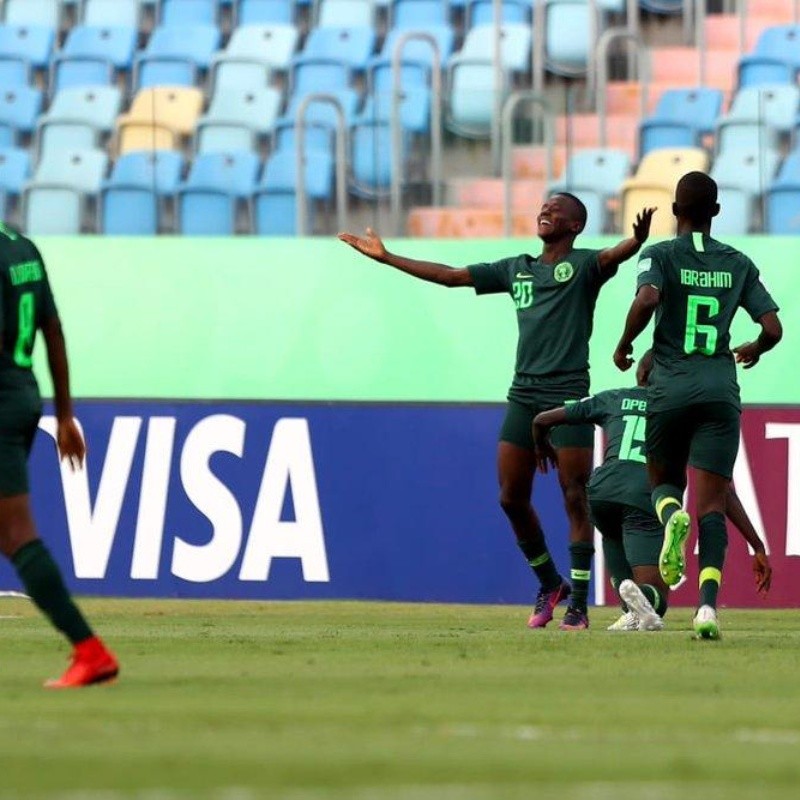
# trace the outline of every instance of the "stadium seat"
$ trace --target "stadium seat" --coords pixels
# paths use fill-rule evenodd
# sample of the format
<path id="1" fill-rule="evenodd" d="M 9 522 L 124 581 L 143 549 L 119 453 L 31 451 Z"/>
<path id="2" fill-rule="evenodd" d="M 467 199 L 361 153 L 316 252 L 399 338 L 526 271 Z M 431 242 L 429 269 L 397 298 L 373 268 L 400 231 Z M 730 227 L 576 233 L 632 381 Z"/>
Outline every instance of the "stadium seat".
<path id="1" fill-rule="evenodd" d="M 622 151 L 611 149 L 585 149 L 575 151 L 571 154 L 563 172 L 549 187 L 550 195 L 564 190 L 576 194 L 583 192 L 597 194 L 605 201 L 619 192 L 630 171 L 631 164 L 628 154 Z"/>
<path id="2" fill-rule="evenodd" d="M 361 197 L 372 198 L 386 196 L 390 188 L 394 156 L 390 124 L 380 121 L 359 120 L 351 127 L 350 144 L 350 163 L 352 174 L 351 192 Z M 409 151 L 408 136 L 401 136 L 401 174 Z"/>
<path id="3" fill-rule="evenodd" d="M 501 56 L 503 68 L 508 71 L 520 73 L 526 73 L 530 67 L 531 31 L 529 25 L 511 24 L 503 24 L 501 34 Z M 484 60 L 489 62 L 493 60 L 495 34 L 493 25 L 480 25 L 473 28 L 467 33 L 462 49 L 454 55 L 451 61 L 458 60 Z"/>
<path id="4" fill-rule="evenodd" d="M 793 129 L 800 107 L 800 87 L 793 85 L 778 85 L 770 86 L 763 85 L 743 88 L 736 94 L 729 112 L 724 120 L 742 120 L 762 123 L 786 135 Z"/>
<path id="5" fill-rule="evenodd" d="M 645 155 L 652 150 L 667 147 L 694 147 L 700 145 L 702 136 L 712 132 L 722 107 L 723 95 L 721 91 L 715 89 L 700 88 L 670 90 L 663 93 L 660 98 L 654 114 L 640 124 L 640 155 Z"/>
<path id="6" fill-rule="evenodd" d="M 85 211 L 85 203 L 82 196 L 70 189 L 57 186 L 38 186 L 30 184 L 24 193 L 23 210 L 23 226 L 27 234 L 33 236 L 59 235 L 72 236 L 82 232 L 82 222 Z"/>
<path id="7" fill-rule="evenodd" d="M 122 156 L 116 161 L 107 185 L 149 186 L 160 196 L 172 196 L 178 191 L 184 164 L 182 155 L 177 152 L 163 150 L 154 152 L 150 151 L 141 151 L 131 152 Z"/>
<path id="8" fill-rule="evenodd" d="M 408 29 L 427 30 L 432 26 L 449 26 L 449 12 L 448 3 L 441 0 L 392 0 L 390 12 L 390 25 L 394 30 Z"/>
<path id="9" fill-rule="evenodd" d="M 411 211 L 408 218 L 408 235 L 418 237 L 455 238 L 471 238 L 502 237 L 504 233 L 504 218 L 502 209 L 417 207 Z M 535 215 L 527 211 L 515 211 L 512 216 L 512 236 L 530 238 L 536 236 Z"/>
<path id="10" fill-rule="evenodd" d="M 31 133 L 34 129 L 42 107 L 42 94 L 41 90 L 25 86 L 0 90 L 0 124 L 9 126 L 15 130 L 25 134 Z"/>
<path id="11" fill-rule="evenodd" d="M 718 184 L 719 194 L 720 214 L 714 219 L 714 231 L 720 235 L 744 235 L 749 232 L 755 209 L 755 201 L 763 192 L 774 176 L 780 156 L 774 151 L 754 149 L 750 151 L 741 149 L 722 151 L 716 158 L 710 174 Z"/>
<path id="12" fill-rule="evenodd" d="M 185 235 L 232 235 L 236 229 L 237 200 L 250 197 L 254 192 L 259 165 L 258 157 L 253 153 L 209 153 L 200 155 L 196 158 L 186 183 L 178 189 L 179 231 Z"/>
<path id="13" fill-rule="evenodd" d="M 571 76 L 585 74 L 593 46 L 592 33 L 595 26 L 591 16 L 593 11 L 584 0 L 541 0 L 545 5 L 545 65 L 548 71 L 561 75 Z"/>
<path id="14" fill-rule="evenodd" d="M 161 25 L 192 25 L 197 24 L 216 25 L 218 13 L 218 0 L 160 0 L 159 7 L 159 19 Z"/>
<path id="15" fill-rule="evenodd" d="M 777 177 L 766 191 L 765 200 L 766 217 L 765 222 L 765 231 L 770 234 L 789 235 L 800 236 L 800 149 L 794 149 L 783 163 Z"/>
<path id="16" fill-rule="evenodd" d="M 7 88 L 12 88 L 20 86 L 26 86 L 30 83 L 31 75 L 30 64 L 26 59 L 19 57 L 10 57 L 0 56 L 0 86 Z"/>
<path id="17" fill-rule="evenodd" d="M 723 118 L 718 125 L 716 136 L 716 149 L 718 153 L 728 150 L 748 150 L 765 148 L 777 151 L 779 147 L 779 132 L 775 129 L 759 122 L 745 119 L 733 119 Z"/>
<path id="18" fill-rule="evenodd" d="M 370 28 L 323 27 L 313 29 L 308 36 L 302 54 L 303 58 L 314 59 L 342 60 L 349 64 L 353 69 L 364 70 L 375 48 L 375 32 Z"/>
<path id="19" fill-rule="evenodd" d="M 469 208 L 484 208 L 499 209 L 503 207 L 505 198 L 505 187 L 503 179 L 489 178 L 450 178 L 446 184 L 446 204 Z M 546 194 L 546 187 L 543 180 L 512 180 L 511 185 L 511 200 L 513 209 L 538 209 Z"/>
<path id="20" fill-rule="evenodd" d="M 4 20 L 6 24 L 17 25 L 44 26 L 55 31 L 59 29 L 61 22 L 61 5 L 59 0 L 6 0 L 4 10 Z"/>
<path id="21" fill-rule="evenodd" d="M 51 150 L 64 151 L 95 149 L 99 143 L 99 131 L 91 125 L 80 121 L 58 120 L 50 121 L 44 120 L 39 123 L 36 139 L 36 150 L 39 157 L 44 153 Z"/>
<path id="22" fill-rule="evenodd" d="M 466 5 L 466 12 L 467 26 L 471 27 L 477 25 L 494 23 L 494 0 L 470 0 Z M 531 0 L 502 0 L 502 22 L 507 23 L 513 23 L 530 24 L 531 14 Z"/>
<path id="23" fill-rule="evenodd" d="M 207 114 L 197 122 L 196 142 L 198 152 L 251 150 L 255 148 L 257 138 L 271 132 L 277 119 L 281 103 L 281 95 L 279 91 L 271 87 L 236 89 L 231 86 L 216 92 Z"/>
<path id="24" fill-rule="evenodd" d="M 281 24 L 292 24 L 295 19 L 296 8 L 294 0 L 239 0 L 237 7 L 236 18 L 239 25 L 266 24 L 276 23 Z"/>
<path id="25" fill-rule="evenodd" d="M 97 61 L 119 70 L 129 70 L 132 64 L 137 41 L 137 29 L 132 27 L 100 27 L 81 25 L 71 29 L 63 48 L 54 59 L 54 68 L 61 62 L 71 60 Z"/>
<path id="26" fill-rule="evenodd" d="M 740 60 L 738 70 L 739 86 L 743 87 L 767 84 L 794 83 L 800 67 L 800 25 L 786 25 L 767 28 L 759 37 L 754 53 L 745 56 Z"/>
<path id="27" fill-rule="evenodd" d="M 401 64 L 400 81 L 402 96 L 400 111 L 400 123 L 405 130 L 417 133 L 427 133 L 430 127 L 431 92 L 429 88 L 429 71 L 418 62 L 405 62 Z M 392 113 L 394 90 L 391 62 L 381 59 L 372 62 L 369 72 L 369 88 L 364 108 L 359 116 L 362 120 L 374 122 L 390 122 Z"/>
<path id="28" fill-rule="evenodd" d="M 453 29 L 448 26 L 428 26 L 422 31 L 431 36 L 436 40 L 442 65 L 446 64 L 453 51 L 455 36 Z M 431 46 L 425 41 L 413 39 L 406 42 L 403 48 L 402 60 L 420 63 L 431 69 L 433 65 L 434 58 Z M 411 29 L 392 29 L 387 34 L 381 54 L 382 59 L 391 60 L 398 40 L 402 36 L 409 33 Z"/>
<path id="29" fill-rule="evenodd" d="M 639 0 L 639 4 L 643 9 L 653 13 L 665 15 L 680 14 L 683 9 L 683 0 Z"/>
<path id="30" fill-rule="evenodd" d="M 9 196 L 20 196 L 30 175 L 30 153 L 24 149 L 12 148 L 0 148 L 0 193 Z"/>
<path id="31" fill-rule="evenodd" d="M 136 89 L 161 86 L 184 86 L 189 87 L 194 85 L 197 71 L 207 69 L 219 46 L 220 30 L 214 25 L 189 24 L 177 26 L 161 26 L 155 29 L 145 51 L 136 59 L 134 85 Z"/>
<path id="32" fill-rule="evenodd" d="M 580 114 L 558 115 L 555 121 L 555 142 L 558 147 L 568 145 L 572 148 L 597 148 L 603 146 L 623 151 L 635 159 L 639 115 L 620 114 L 606 116 L 606 141 L 602 143 L 600 120 L 598 114 Z"/>
<path id="33" fill-rule="evenodd" d="M 375 5 L 373 0 L 320 0 L 318 7 L 318 14 L 317 27 L 343 27 L 356 28 L 360 27 L 373 28 L 375 24 Z"/>
<path id="34" fill-rule="evenodd" d="M 189 136 L 193 131 L 203 105 L 202 91 L 194 87 L 155 87 L 137 92 L 128 115 L 122 115 L 117 119 L 118 147 L 120 154 L 138 150 L 175 149 L 182 137 Z"/>
<path id="35" fill-rule="evenodd" d="M 86 26 L 132 28 L 138 30 L 140 17 L 141 0 L 85 0 L 83 7 L 82 24 Z"/>
<path id="36" fill-rule="evenodd" d="M 49 65 L 55 39 L 55 30 L 50 27 L 38 25 L 6 25 L 0 25 L 0 57 L 5 58 L 17 57 L 23 59 L 33 67 L 39 69 Z M 8 84 L 2 84 L 4 88 Z"/>
<path id="37" fill-rule="evenodd" d="M 324 59 L 310 59 L 300 56 L 294 60 L 291 72 L 291 91 L 293 96 L 299 97 L 318 92 L 333 92 L 348 89 L 350 80 L 350 69 L 348 63 L 342 60 Z"/>
<path id="38" fill-rule="evenodd" d="M 298 44 L 299 32 L 294 26 L 281 24 L 249 25 L 235 29 L 227 48 L 216 56 L 212 64 L 214 87 L 225 86 L 237 86 L 241 88 L 266 85 L 271 70 L 286 70 L 290 65 Z"/>

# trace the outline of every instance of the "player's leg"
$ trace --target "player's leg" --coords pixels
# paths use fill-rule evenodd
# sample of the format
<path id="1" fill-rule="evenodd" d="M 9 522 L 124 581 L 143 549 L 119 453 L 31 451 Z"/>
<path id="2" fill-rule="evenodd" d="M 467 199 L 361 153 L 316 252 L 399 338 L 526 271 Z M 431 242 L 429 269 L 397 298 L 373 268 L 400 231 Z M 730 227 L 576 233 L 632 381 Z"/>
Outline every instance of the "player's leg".
<path id="1" fill-rule="evenodd" d="M 570 630 L 588 628 L 587 604 L 592 561 L 594 552 L 593 529 L 589 516 L 586 486 L 591 474 L 593 449 L 589 446 L 575 446 L 571 443 L 565 444 L 563 436 L 559 438 L 557 428 L 551 437 L 558 457 L 558 474 L 569 525 L 572 596 L 561 628 Z"/>
<path id="2" fill-rule="evenodd" d="M 668 585 L 673 586 L 679 582 L 685 570 L 685 543 L 690 531 L 691 518 L 683 507 L 683 495 L 686 484 L 686 470 L 694 423 L 691 410 L 677 409 L 648 414 L 646 447 L 648 472 L 652 489 L 652 500 L 654 511 L 663 528 L 663 542 L 658 563 L 661 574 Z"/>
<path id="3" fill-rule="evenodd" d="M 554 607 L 569 595 L 570 588 L 564 581 L 556 568 L 548 549 L 540 521 L 531 504 L 531 496 L 535 471 L 535 463 L 531 430 L 533 412 L 521 404 L 511 401 L 508 405 L 498 448 L 498 477 L 500 489 L 500 504 L 510 523 L 519 547 L 541 584 L 534 611 L 528 623 L 530 627 L 544 627 L 552 618 Z"/>
<path id="4" fill-rule="evenodd" d="M 699 535 L 699 602 L 694 626 L 698 637 L 714 639 L 719 638 L 719 624 L 716 617 L 717 596 L 721 581 L 727 545 L 727 529 L 725 516 L 726 500 L 739 445 L 740 415 L 739 410 L 729 404 L 715 403 L 702 406 L 702 417 L 693 441 L 690 456 L 690 464 L 696 469 L 696 501 Z"/>
<path id="5" fill-rule="evenodd" d="M 49 620 L 74 646 L 73 663 L 63 677 L 46 685 L 56 688 L 78 686 L 106 681 L 116 676 L 118 669 L 117 661 L 94 634 L 68 592 L 58 566 L 37 534 L 30 507 L 27 467 L 27 461 L 38 421 L 38 402 L 7 403 L 0 433 L 0 551 L 12 563 L 27 593 Z"/>

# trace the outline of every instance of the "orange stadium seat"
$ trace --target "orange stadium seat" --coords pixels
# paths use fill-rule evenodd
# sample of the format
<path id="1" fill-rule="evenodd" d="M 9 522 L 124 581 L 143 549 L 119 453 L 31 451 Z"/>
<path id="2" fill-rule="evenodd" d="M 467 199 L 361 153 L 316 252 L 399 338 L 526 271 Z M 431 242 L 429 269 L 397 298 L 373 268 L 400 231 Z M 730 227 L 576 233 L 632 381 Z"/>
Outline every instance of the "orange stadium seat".
<path id="1" fill-rule="evenodd" d="M 693 47 L 661 47 L 651 50 L 651 77 L 654 82 L 669 83 L 675 88 L 694 87 L 700 85 L 700 52 Z M 738 51 L 732 50 L 708 50 L 706 54 L 705 67 L 705 85 L 711 88 L 718 88 L 730 93 L 736 81 L 736 68 L 739 56 Z"/>
<path id="2" fill-rule="evenodd" d="M 547 179 L 547 148 L 543 146 L 517 146 L 512 151 L 512 173 L 515 178 L 524 179 Z M 559 175 L 563 170 L 567 160 L 566 148 L 562 145 L 554 147 L 552 153 L 551 176 Z"/>
<path id="3" fill-rule="evenodd" d="M 562 116 L 556 117 L 556 143 L 561 144 L 569 143 L 572 148 L 593 148 L 600 147 L 600 122 L 597 114 L 575 114 L 568 117 Z M 622 150 L 633 158 L 637 149 L 639 115 L 614 115 L 608 114 L 607 119 L 607 136 L 606 147 Z"/>
<path id="4" fill-rule="evenodd" d="M 641 110 L 641 98 L 643 87 L 638 81 L 620 81 L 618 82 L 611 82 L 607 85 L 606 96 L 606 112 L 611 115 L 638 115 Z M 673 84 L 671 82 L 660 84 L 650 83 L 648 87 L 647 108 L 647 114 L 652 113 L 657 105 L 658 98 L 662 92 L 668 88 L 672 88 Z"/>
<path id="5" fill-rule="evenodd" d="M 504 183 L 502 179 L 484 179 L 466 178 L 449 181 L 449 189 L 451 196 L 451 200 L 456 206 L 472 208 L 490 208 L 495 209 L 502 208 L 504 204 Z M 515 180 L 512 184 L 512 208 L 539 208 L 545 195 L 546 185 L 543 180 Z"/>
<path id="6" fill-rule="evenodd" d="M 502 209 L 462 209 L 427 207 L 420 207 L 412 210 L 408 218 L 408 235 L 425 238 L 479 238 L 504 236 L 504 219 Z M 535 213 L 518 212 L 513 215 L 512 236 L 532 237 L 536 235 Z"/>
<path id="7" fill-rule="evenodd" d="M 730 50 L 738 52 L 740 45 L 740 21 L 738 15 L 732 14 L 707 15 L 705 23 L 705 45 L 710 50 Z M 759 35 L 764 28 L 779 24 L 786 20 L 782 17 L 766 16 L 754 16 L 749 13 L 746 19 L 745 31 L 744 52 L 750 51 L 754 48 Z"/>

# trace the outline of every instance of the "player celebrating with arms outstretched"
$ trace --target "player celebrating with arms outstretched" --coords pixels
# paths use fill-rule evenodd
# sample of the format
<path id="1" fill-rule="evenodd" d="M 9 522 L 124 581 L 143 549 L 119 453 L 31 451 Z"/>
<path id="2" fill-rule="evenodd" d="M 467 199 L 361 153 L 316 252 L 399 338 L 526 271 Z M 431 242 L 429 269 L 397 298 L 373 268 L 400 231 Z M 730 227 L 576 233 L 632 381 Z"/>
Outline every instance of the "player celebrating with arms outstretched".
<path id="1" fill-rule="evenodd" d="M 749 258 L 733 248 L 710 238 L 712 220 L 719 212 L 716 183 L 704 173 L 692 172 L 682 177 L 677 186 L 673 211 L 677 219 L 677 238 L 648 247 L 640 256 L 637 294 L 628 315 L 624 332 L 613 357 L 617 366 L 624 371 L 632 366 L 632 345 L 656 312 L 653 346 L 654 365 L 649 382 L 646 439 L 647 461 L 655 512 L 666 529 L 658 566 L 667 585 L 678 584 L 685 569 L 685 546 L 691 519 L 682 506 L 687 464 L 695 467 L 699 534 L 700 593 L 694 628 L 698 638 L 715 639 L 719 637 L 716 603 L 727 544 L 725 517 L 726 501 L 739 445 L 741 407 L 734 358 L 730 348 L 730 324 L 741 305 L 762 328 L 758 339 L 734 349 L 735 360 L 750 369 L 783 336 L 776 305 L 760 281 L 758 270 Z"/>
<path id="2" fill-rule="evenodd" d="M 616 274 L 619 265 L 637 253 L 648 236 L 653 209 L 645 209 L 637 218 L 632 237 L 609 249 L 598 251 L 573 248 L 575 239 L 585 226 L 587 215 L 584 204 L 572 194 L 561 193 L 548 198 L 538 214 L 538 235 L 545 245 L 542 254 L 536 257 L 525 254 L 495 262 L 455 269 L 442 264 L 410 259 L 388 252 L 379 237 L 369 229 L 364 237 L 343 233 L 338 237 L 361 253 L 415 277 L 449 287 L 473 287 L 477 294 L 510 293 L 516 307 L 519 330 L 516 367 L 498 447 L 498 468 L 501 505 L 510 522 L 523 555 L 539 579 L 541 587 L 528 625 L 540 629 L 551 621 L 555 605 L 573 594 L 561 627 L 568 630 L 588 628 L 586 604 L 593 551 L 592 529 L 588 516 L 585 487 L 592 468 L 593 426 L 570 428 L 562 426 L 553 430 L 553 442 L 558 454 L 558 473 L 570 526 L 571 586 L 562 579 L 550 556 L 539 519 L 530 502 L 536 465 L 531 427 L 535 414 L 587 396 L 589 389 L 589 345 L 597 296 L 603 284 Z"/>

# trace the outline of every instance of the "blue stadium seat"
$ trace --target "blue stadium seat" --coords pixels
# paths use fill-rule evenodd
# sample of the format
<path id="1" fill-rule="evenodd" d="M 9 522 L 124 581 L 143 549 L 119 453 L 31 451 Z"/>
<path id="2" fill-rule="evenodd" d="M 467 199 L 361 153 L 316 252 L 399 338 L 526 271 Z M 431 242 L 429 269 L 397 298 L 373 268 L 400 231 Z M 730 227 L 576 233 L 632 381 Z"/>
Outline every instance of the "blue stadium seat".
<path id="1" fill-rule="evenodd" d="M 721 235 L 745 235 L 749 232 L 755 209 L 755 202 L 773 178 L 779 161 L 778 153 L 768 150 L 729 149 L 718 154 L 710 174 L 717 182 L 719 189 L 720 214 L 714 220 L 715 233 Z"/>
<path id="2" fill-rule="evenodd" d="M 372 28 L 375 24 L 375 6 L 372 0 L 320 0 L 318 7 L 318 18 L 317 23 L 318 27 L 367 27 Z"/>
<path id="3" fill-rule="evenodd" d="M 494 24 L 494 0 L 471 0 L 466 5 L 468 28 L 477 25 Z M 531 0 L 502 0 L 502 19 L 504 23 L 513 23 L 530 24 L 531 16 Z"/>
<path id="4" fill-rule="evenodd" d="M 767 28 L 762 32 L 752 53 L 743 57 L 739 63 L 739 87 L 767 84 L 790 84 L 795 82 L 800 66 L 800 25 L 786 25 Z"/>
<path id="5" fill-rule="evenodd" d="M 305 116 L 305 120 L 308 125 L 326 128 L 332 133 L 337 123 L 337 114 L 333 106 L 328 103 L 314 101 L 308 105 Z M 349 124 L 350 120 L 356 115 L 359 99 L 355 92 L 349 89 L 326 92 L 339 100 L 345 119 L 345 125 Z M 296 113 L 304 98 L 300 95 L 294 95 L 291 99 L 284 115 L 278 122 L 293 124 L 296 118 Z"/>
<path id="6" fill-rule="evenodd" d="M 726 120 L 739 120 L 759 122 L 786 134 L 793 130 L 800 107 L 800 87 L 793 85 L 762 85 L 741 88 L 736 95 Z"/>
<path id="7" fill-rule="evenodd" d="M 766 212 L 765 231 L 770 234 L 789 235 L 800 236 L 800 148 L 796 148 L 787 157 L 781 166 L 777 176 L 766 191 L 765 200 Z"/>
<path id="8" fill-rule="evenodd" d="M 713 132 L 722 107 L 723 97 L 722 92 L 716 89 L 698 88 L 667 90 L 661 95 L 654 114 L 640 123 L 640 155 L 645 155 L 652 150 L 665 147 L 698 147 L 702 136 Z"/>
<path id="9" fill-rule="evenodd" d="M 683 11 L 684 0 L 639 0 L 639 4 L 642 9 L 658 14 L 666 15 L 679 14 Z"/>
<path id="10" fill-rule="evenodd" d="M 278 23 L 283 24 L 292 24 L 295 19 L 296 8 L 294 0 L 239 0 L 236 17 L 239 25 L 264 24 Z"/>
<path id="11" fill-rule="evenodd" d="M 207 24 L 216 25 L 218 14 L 218 0 L 160 0 L 159 9 L 160 24 L 165 25 Z"/>
<path id="12" fill-rule="evenodd" d="M 161 206 L 157 194 L 149 187 L 104 185 L 101 191 L 100 216 L 100 232 L 107 235 L 126 236 L 155 236 L 158 232 Z"/>
<path id="13" fill-rule="evenodd" d="M 277 24 L 245 25 L 234 30 L 227 48 L 215 57 L 213 63 L 214 86 L 237 86 L 241 88 L 266 85 L 271 70 L 287 70 L 295 53 L 300 33 L 293 25 Z"/>
<path id="14" fill-rule="evenodd" d="M 30 83 L 31 75 L 30 64 L 26 59 L 18 57 L 8 57 L 0 56 L 0 86 L 7 88 L 12 88 L 20 86 L 26 86 Z"/>
<path id="15" fill-rule="evenodd" d="M 162 26 L 155 29 L 146 49 L 136 60 L 134 85 L 136 90 L 161 85 L 190 86 L 195 84 L 197 71 L 208 68 L 219 46 L 220 32 L 216 26 L 195 24 L 196 25 Z"/>
<path id="16" fill-rule="evenodd" d="M 531 32 L 530 26 L 517 24 L 503 24 L 502 29 L 501 53 L 503 68 L 508 71 L 523 73 L 528 71 L 530 66 Z M 493 25 L 481 25 L 473 27 L 467 34 L 462 49 L 452 57 L 451 62 L 456 59 L 463 60 L 471 59 L 484 60 L 491 63 L 493 59 L 495 34 Z"/>
<path id="17" fill-rule="evenodd" d="M 756 121 L 731 119 L 724 118 L 718 123 L 716 137 L 716 146 L 718 154 L 727 150 L 750 150 L 762 148 L 778 151 L 780 144 L 778 130 Z"/>
<path id="18" fill-rule="evenodd" d="M 446 64 L 453 51 L 455 40 L 454 30 L 448 26 L 430 26 L 423 29 L 423 32 L 435 37 L 438 47 L 442 65 Z M 407 42 L 403 49 L 402 57 L 404 61 L 413 61 L 423 64 L 429 68 L 433 67 L 433 55 L 431 46 L 424 41 L 412 40 Z M 397 40 L 411 29 L 405 30 L 392 29 L 388 33 L 383 46 L 381 57 L 385 59 L 392 59 Z"/>
<path id="19" fill-rule="evenodd" d="M 55 29 L 46 26 L 32 25 L 7 25 L 0 25 L 0 57 L 17 57 L 25 59 L 33 67 L 39 69 L 49 65 L 55 41 Z"/>
<path id="20" fill-rule="evenodd" d="M 4 124 L 22 133 L 27 134 L 31 133 L 34 129 L 42 107 L 42 91 L 31 87 L 16 87 L 0 91 L 0 124 Z"/>
<path id="21" fill-rule="evenodd" d="M 577 194 L 582 191 L 598 194 L 605 200 L 618 195 L 630 171 L 631 165 L 629 155 L 622 151 L 611 149 L 587 149 L 575 150 L 570 156 L 562 175 L 548 187 L 549 194 L 555 194 L 561 191 L 567 191 Z"/>
<path id="22" fill-rule="evenodd" d="M 97 86 L 71 88 L 60 91 L 55 97 L 47 113 L 40 121 L 45 122 L 59 120 L 65 120 L 85 122 L 100 131 L 106 133 L 112 131 L 122 104 L 122 91 L 117 87 Z"/>
<path id="23" fill-rule="evenodd" d="M 14 196 L 20 196 L 30 175 L 31 164 L 29 152 L 25 149 L 11 148 L 0 148 L 0 191 L 7 195 Z"/>
<path id="24" fill-rule="evenodd" d="M 85 0 L 83 8 L 82 24 L 88 26 L 133 28 L 138 30 L 140 20 L 141 0 Z"/>
<path id="25" fill-rule="evenodd" d="M 400 74 L 402 97 L 400 112 L 400 121 L 405 130 L 417 133 L 427 133 L 430 125 L 431 92 L 429 86 L 429 70 L 417 62 L 405 61 L 401 63 Z M 383 58 L 372 61 L 369 71 L 369 89 L 364 108 L 359 116 L 360 120 L 375 122 L 387 122 L 391 120 L 394 88 L 391 63 Z"/>
<path id="26" fill-rule="evenodd" d="M 302 57 L 310 59 L 319 59 L 342 60 L 349 64 L 353 69 L 364 70 L 374 50 L 376 37 L 373 28 L 362 28 L 326 27 L 311 30 L 302 53 Z"/>
<path id="27" fill-rule="evenodd" d="M 334 138 L 334 133 L 328 125 L 316 124 L 306 124 L 305 129 L 305 136 L 304 136 L 306 151 L 318 151 L 328 153 L 332 152 Z M 294 150 L 297 142 L 297 130 L 293 120 L 282 118 L 276 124 L 274 134 L 274 143 L 273 152 Z"/>
<path id="28" fill-rule="evenodd" d="M 238 89 L 229 87 L 215 93 L 210 107 L 206 115 L 199 120 L 196 129 L 197 152 L 226 152 L 255 149 L 258 138 L 271 132 L 277 119 L 281 103 L 281 94 L 276 88 L 266 86 L 259 89 L 250 88 Z"/>
<path id="29" fill-rule="evenodd" d="M 61 19 L 61 5 L 59 0 L 6 0 L 4 20 L 7 24 L 20 25 L 45 26 L 55 31 L 60 27 Z"/>
<path id="30" fill-rule="evenodd" d="M 99 142 L 99 135 L 97 129 L 84 122 L 63 120 L 45 121 L 39 123 L 36 148 L 40 158 L 43 153 L 52 150 L 60 151 L 75 150 L 91 150 L 97 147 Z"/>
<path id="31" fill-rule="evenodd" d="M 238 200 L 251 197 L 255 189 L 260 160 L 255 153 L 240 152 L 236 153 L 209 153 L 197 155 L 186 183 L 178 189 L 179 231 L 185 235 L 232 235 L 235 231 Z"/>
<path id="32" fill-rule="evenodd" d="M 393 152 L 391 130 L 388 123 L 359 120 L 351 127 L 350 145 L 351 149 L 350 160 L 352 175 L 351 192 L 359 196 L 369 198 L 386 196 L 390 190 L 393 161 Z M 409 149 L 408 137 L 402 136 L 401 160 L 404 165 Z"/>
<path id="33" fill-rule="evenodd" d="M 559 75 L 571 76 L 580 75 L 586 72 L 590 55 L 593 51 L 592 33 L 593 25 L 590 6 L 583 0 L 542 0 L 546 3 L 545 14 L 545 65 L 548 70 Z"/>
<path id="34" fill-rule="evenodd" d="M 430 26 L 449 26 L 449 12 L 448 3 L 441 0 L 393 0 L 390 13 L 391 27 L 396 30 L 405 29 L 427 30 Z"/>
<path id="35" fill-rule="evenodd" d="M 174 195 L 177 191 L 180 182 L 183 169 L 183 158 L 179 152 L 168 150 L 138 151 L 123 154 L 115 163 L 110 180 L 115 183 L 122 184 L 153 187 L 159 195 Z"/>
<path id="36" fill-rule="evenodd" d="M 291 72 L 291 91 L 294 96 L 304 96 L 311 93 L 322 92 L 333 92 L 348 89 L 350 80 L 350 69 L 348 63 L 342 60 L 322 59 L 308 59 L 301 56 L 294 60 Z"/>
<path id="37" fill-rule="evenodd" d="M 70 87 L 78 87 L 94 85 L 108 85 L 112 82 L 115 70 L 128 70 L 131 65 L 136 44 L 137 32 L 132 28 L 107 28 L 83 26 L 76 26 L 70 33 L 63 48 L 52 61 L 50 77 L 51 93 Z"/>

